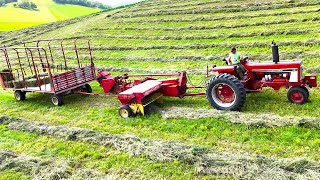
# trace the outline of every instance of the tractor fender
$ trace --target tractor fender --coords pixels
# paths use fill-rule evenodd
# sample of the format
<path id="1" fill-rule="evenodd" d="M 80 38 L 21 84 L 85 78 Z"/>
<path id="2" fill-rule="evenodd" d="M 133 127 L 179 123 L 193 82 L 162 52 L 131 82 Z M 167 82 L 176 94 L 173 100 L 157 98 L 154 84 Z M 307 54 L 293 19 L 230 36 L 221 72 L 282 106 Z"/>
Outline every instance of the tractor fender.
<path id="1" fill-rule="evenodd" d="M 215 72 L 219 74 L 227 73 L 228 74 L 234 75 L 238 74 L 236 72 L 236 66 L 220 66 L 218 67 L 213 67 L 213 72 Z"/>

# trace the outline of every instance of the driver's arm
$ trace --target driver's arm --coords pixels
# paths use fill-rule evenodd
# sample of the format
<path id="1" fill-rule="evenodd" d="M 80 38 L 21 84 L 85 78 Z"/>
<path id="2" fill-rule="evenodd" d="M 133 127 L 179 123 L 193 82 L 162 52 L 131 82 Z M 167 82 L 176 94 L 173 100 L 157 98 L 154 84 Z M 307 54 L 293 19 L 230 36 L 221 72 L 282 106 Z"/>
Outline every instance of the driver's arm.
<path id="1" fill-rule="evenodd" d="M 229 55 L 227 59 L 226 58 L 228 65 L 232 65 L 231 56 Z"/>
<path id="2" fill-rule="evenodd" d="M 244 59 L 243 55 L 240 55 L 240 62 L 243 62 L 244 60 Z"/>

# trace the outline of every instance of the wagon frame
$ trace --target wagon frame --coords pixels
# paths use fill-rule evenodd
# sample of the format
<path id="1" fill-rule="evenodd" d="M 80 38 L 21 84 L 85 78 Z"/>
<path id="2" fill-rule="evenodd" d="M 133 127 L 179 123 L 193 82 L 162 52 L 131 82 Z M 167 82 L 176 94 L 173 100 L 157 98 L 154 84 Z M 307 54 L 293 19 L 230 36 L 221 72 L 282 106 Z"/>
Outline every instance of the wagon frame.
<path id="1" fill-rule="evenodd" d="M 31 92 L 48 93 L 53 94 L 51 98 L 52 103 L 59 106 L 63 104 L 63 96 L 69 95 L 79 92 L 93 92 L 89 84 L 88 84 L 96 79 L 95 69 L 91 49 L 90 40 L 82 39 L 54 39 L 50 40 L 42 40 L 23 43 L 23 46 L 17 47 L 5 47 L 0 48 L 0 82 L 4 90 L 13 90 L 16 100 L 21 101 L 25 100 L 26 93 Z M 80 57 L 80 51 L 84 50 L 86 51 L 87 58 L 86 62 L 90 61 L 89 64 L 83 65 L 83 61 Z M 78 40 L 85 41 L 86 47 L 79 47 Z M 56 58 L 56 51 L 60 54 L 59 58 Z M 72 52 L 75 56 L 70 58 L 68 57 Z M 40 45 L 45 43 L 46 48 Z M 35 44 L 35 46 L 27 46 L 30 44 Z M 65 44 L 66 41 L 71 44 Z"/>

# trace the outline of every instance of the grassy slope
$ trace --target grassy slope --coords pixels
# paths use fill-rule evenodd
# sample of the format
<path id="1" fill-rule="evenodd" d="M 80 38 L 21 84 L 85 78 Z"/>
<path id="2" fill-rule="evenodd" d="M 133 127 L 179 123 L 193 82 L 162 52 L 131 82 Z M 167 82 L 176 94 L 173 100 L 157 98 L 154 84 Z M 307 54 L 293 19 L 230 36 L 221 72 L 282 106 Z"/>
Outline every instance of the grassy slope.
<path id="1" fill-rule="evenodd" d="M 86 15 L 100 11 L 99 9 L 88 8 L 86 7 L 74 5 L 65 5 L 57 4 L 49 0 L 36 0 L 34 1 L 37 5 L 39 10 L 35 11 L 26 10 L 19 8 L 14 8 L 12 3 L 8 4 L 4 7 L 0 7 L 0 31 L 4 31 L 15 30 L 32 26 L 41 24 L 74 18 L 80 16 Z"/>
<path id="2" fill-rule="evenodd" d="M 156 45 L 164 45 L 185 46 L 185 49 L 161 49 L 153 48 L 137 50 L 94 50 L 94 57 L 106 59 L 96 61 L 97 66 L 115 66 L 124 68 L 131 67 L 138 69 L 161 69 L 179 70 L 190 68 L 200 71 L 204 69 L 207 62 L 204 58 L 213 54 L 222 56 L 228 52 L 229 47 L 238 42 L 244 46 L 240 48 L 241 52 L 252 56 L 261 55 L 267 59 L 270 55 L 269 41 L 276 40 L 281 44 L 292 41 L 293 43 L 280 47 L 283 58 L 304 58 L 304 68 L 320 67 L 312 52 L 318 54 L 319 44 L 297 46 L 296 43 L 309 41 L 318 38 L 320 33 L 308 32 L 298 32 L 292 35 L 284 33 L 274 35 L 273 32 L 293 30 L 313 29 L 317 31 L 320 21 L 302 20 L 304 18 L 313 18 L 319 12 L 302 13 L 301 10 L 318 10 L 320 5 L 272 9 L 259 11 L 206 13 L 184 15 L 180 14 L 171 15 L 155 14 L 162 9 L 179 10 L 183 12 L 188 8 L 203 7 L 195 4 L 202 1 L 160 1 L 149 2 L 122 10 L 116 14 L 112 11 L 95 16 L 85 21 L 78 22 L 40 35 L 35 38 L 40 39 L 55 37 L 61 37 L 92 36 L 93 47 L 150 47 Z M 92 97 L 70 96 L 65 99 L 66 105 L 62 107 L 52 107 L 49 101 L 49 95 L 35 94 L 28 94 L 28 100 L 23 103 L 15 102 L 11 92 L 0 91 L 1 95 L 0 114 L 27 118 L 33 121 L 89 128 L 94 130 L 120 134 L 131 133 L 144 137 L 171 140 L 177 140 L 190 144 L 203 145 L 222 152 L 227 151 L 237 153 L 249 153 L 253 155 L 263 154 L 268 156 L 289 157 L 305 157 L 320 161 L 319 150 L 320 139 L 318 130 L 298 127 L 262 128 L 231 124 L 220 120 L 208 118 L 193 121 L 186 119 L 176 119 L 164 120 L 156 114 L 145 117 L 140 117 L 124 120 L 117 117 L 117 109 L 119 104 L 115 97 Z M 122 168 L 129 170 L 133 166 L 143 170 L 142 179 L 158 175 L 158 178 L 172 178 L 179 176 L 189 178 L 196 175 L 192 168 L 182 163 L 175 164 L 167 163 L 159 165 L 142 158 L 129 158 L 124 154 L 119 163 L 113 166 L 109 164 L 114 160 L 95 160 L 92 165 L 85 160 L 95 157 L 91 149 L 103 155 L 107 154 L 106 150 L 101 150 L 102 147 L 83 145 L 91 148 L 81 149 L 78 144 L 50 137 L 45 137 L 10 131 L 4 127 L 0 127 L 0 141 L 9 142 L 0 149 L 10 149 L 16 152 L 40 156 L 48 152 L 47 156 L 65 158 L 64 149 L 67 145 L 71 148 L 89 152 L 87 157 L 82 157 L 78 151 L 70 153 L 70 159 L 78 162 L 82 165 L 88 167 L 97 167 L 105 172 L 115 169 L 116 173 L 127 176 L 118 169 Z M 283 116 L 290 115 L 319 117 L 320 107 L 319 88 L 311 89 L 311 102 L 302 106 L 290 104 L 287 100 L 285 89 L 277 92 L 268 89 L 258 94 L 249 94 L 244 108 L 245 112 L 267 113 L 271 112 Z M 203 108 L 211 108 L 204 97 L 180 99 L 165 98 L 165 106 L 171 106 Z M 229 20 L 218 20 L 186 22 L 149 22 L 150 20 L 183 19 L 202 17 L 220 17 L 226 16 L 237 17 Z M 194 25 L 207 27 L 222 25 L 234 26 L 242 23 L 244 27 L 230 28 L 218 27 L 212 30 L 184 30 L 168 31 L 163 28 L 173 28 L 186 27 Z M 170 36 L 174 37 L 195 36 L 203 37 L 196 40 L 159 39 L 155 40 L 139 38 L 128 39 L 123 37 L 129 35 L 134 36 L 151 37 Z M 151 61 L 147 63 L 141 58 L 171 58 L 185 56 L 180 60 L 158 62 Z M 194 49 L 186 47 L 191 44 L 215 44 L 219 47 Z M 296 19 L 286 23 L 273 23 L 269 25 L 252 25 L 253 23 L 278 21 L 278 19 Z M 154 13 L 149 17 L 119 17 L 126 15 L 136 15 L 142 13 Z M 29 150 L 30 146 L 36 145 L 40 147 L 47 141 L 52 142 L 49 147 Z M 271 14 L 267 17 L 256 17 L 249 19 L 240 17 L 244 15 Z M 228 37 L 235 33 L 245 34 L 256 33 L 246 37 Z M 132 57 L 133 61 L 112 60 L 112 58 Z M 212 3 L 208 8 L 224 6 L 224 3 Z M 217 34 L 223 37 L 205 39 L 204 36 Z M 197 56 L 201 57 L 199 61 L 188 60 L 189 56 Z M 221 63 L 219 58 L 213 58 L 208 64 Z M 100 86 L 93 82 L 94 91 L 101 92 Z M 262 42 L 267 44 L 260 46 L 254 46 L 255 42 Z M 274 13 L 297 12 L 280 16 Z M 119 159 L 118 155 L 111 153 L 110 158 Z M 13 147 L 12 142 L 19 142 L 17 147 Z M 21 36 L 20 40 L 25 40 L 27 36 Z M 23 138 L 30 135 L 32 140 Z M 127 27 L 133 27 L 137 29 L 123 29 Z M 270 35 L 260 35 L 268 31 Z M 202 76 L 194 76 L 199 81 Z M 175 170 L 168 172 L 168 167 Z M 64 147 L 57 150 L 56 146 Z M 113 37 L 106 38 L 107 34 Z M 237 5 L 235 0 L 232 4 Z M 107 14 L 112 17 L 106 18 Z"/>

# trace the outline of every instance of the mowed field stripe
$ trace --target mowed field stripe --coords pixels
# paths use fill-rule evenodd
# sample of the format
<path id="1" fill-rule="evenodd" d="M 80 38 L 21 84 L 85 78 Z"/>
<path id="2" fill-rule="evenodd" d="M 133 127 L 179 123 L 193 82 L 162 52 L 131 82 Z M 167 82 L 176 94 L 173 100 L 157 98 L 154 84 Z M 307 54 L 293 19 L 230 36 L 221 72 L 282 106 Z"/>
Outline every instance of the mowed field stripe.
<path id="1" fill-rule="evenodd" d="M 178 142 L 139 138 L 139 137 L 131 135 L 121 135 L 102 133 L 82 128 L 76 128 L 65 126 L 54 126 L 47 124 L 38 124 L 28 121 L 4 116 L 0 116 L 0 123 L 6 125 L 10 129 L 19 131 L 35 133 L 43 135 L 52 135 L 76 141 L 81 141 L 113 147 L 117 150 L 126 152 L 134 156 L 146 156 L 155 161 L 172 161 L 177 160 L 189 164 L 195 165 L 196 169 L 199 173 L 208 175 L 231 176 L 235 178 L 291 178 L 298 177 L 307 179 L 320 177 L 320 166 L 319 162 L 313 161 L 303 158 L 278 158 L 274 157 L 270 158 L 263 156 L 253 156 L 241 154 L 223 153 L 218 153 L 204 147 L 183 144 Z"/>
<path id="2" fill-rule="evenodd" d="M 298 22 L 311 22 L 309 23 L 315 22 L 319 22 L 320 18 L 316 16 L 311 16 L 313 17 L 299 18 L 294 18 L 284 19 L 269 21 L 247 22 L 243 23 L 227 24 L 216 24 L 213 26 L 207 26 L 209 25 L 204 26 L 194 25 L 190 26 L 172 27 L 156 27 L 155 23 L 153 27 L 139 26 L 133 27 L 129 24 L 126 24 L 126 26 L 118 26 L 118 24 L 107 23 L 110 25 L 114 25 L 114 26 L 102 28 L 92 28 L 95 30 L 159 30 L 170 31 L 191 30 L 206 30 L 211 29 L 232 28 L 253 27 L 259 26 L 272 25 L 279 24 L 277 25 Z"/>
<path id="3" fill-rule="evenodd" d="M 147 18 L 141 19 L 135 19 L 133 20 L 127 19 L 115 21 L 115 23 L 146 23 L 165 22 L 187 22 L 206 21 L 212 21 L 223 20 L 240 19 L 255 18 L 259 17 L 276 16 L 290 15 L 299 14 L 306 14 L 310 13 L 319 12 L 320 8 L 319 8 L 314 9 L 301 10 L 293 11 L 287 11 L 277 12 L 253 14 L 252 15 L 248 14 L 235 15 L 227 16 L 208 16 L 208 14 L 205 16 L 190 18 L 166 18 L 160 17 L 157 19 L 145 19 Z"/>
<path id="4" fill-rule="evenodd" d="M 137 47 L 131 46 L 98 46 L 91 49 L 93 50 L 115 50 L 119 51 L 138 50 L 147 50 L 168 49 L 174 50 L 193 49 L 206 49 L 213 48 L 218 47 L 216 48 L 235 47 L 243 48 L 252 47 L 268 47 L 270 46 L 270 42 L 254 42 L 250 43 L 222 43 L 216 44 L 218 43 L 210 44 L 212 43 L 202 44 L 195 43 L 197 44 L 176 45 L 159 45 L 139 46 L 135 46 Z M 313 39 L 309 39 L 305 41 L 296 40 L 284 41 L 277 41 L 277 44 L 284 47 L 285 46 L 314 46 L 319 45 L 320 41 L 320 40 Z"/>
<path id="5" fill-rule="evenodd" d="M 122 13 L 118 15 L 111 17 L 114 19 L 124 18 L 133 17 L 146 17 L 162 15 L 171 15 L 182 14 L 180 15 L 187 14 L 197 14 L 210 13 L 231 12 L 242 12 L 257 11 L 275 9 L 287 8 L 300 7 L 311 6 L 320 4 L 320 2 L 316 1 L 314 2 L 303 2 L 295 3 L 281 4 L 271 5 L 253 6 L 251 5 L 232 8 L 222 9 L 211 9 L 213 8 L 194 10 L 196 9 L 186 10 L 170 10 L 172 9 L 167 10 L 163 10 L 152 12 L 132 13 L 128 14 Z"/>
<path id="6" fill-rule="evenodd" d="M 283 35 L 298 35 L 305 34 L 318 33 L 320 32 L 320 28 L 317 28 L 313 29 L 304 29 L 284 30 L 262 32 L 242 33 L 221 34 L 210 35 L 206 36 L 157 36 L 147 35 L 143 36 L 137 35 L 119 35 L 111 34 L 95 35 L 77 36 L 80 37 L 89 37 L 95 39 L 102 38 L 123 39 L 133 39 L 154 40 L 195 40 L 210 39 L 231 38 L 236 38 L 251 37 L 262 36 Z"/>

